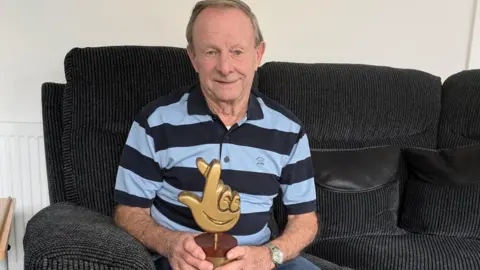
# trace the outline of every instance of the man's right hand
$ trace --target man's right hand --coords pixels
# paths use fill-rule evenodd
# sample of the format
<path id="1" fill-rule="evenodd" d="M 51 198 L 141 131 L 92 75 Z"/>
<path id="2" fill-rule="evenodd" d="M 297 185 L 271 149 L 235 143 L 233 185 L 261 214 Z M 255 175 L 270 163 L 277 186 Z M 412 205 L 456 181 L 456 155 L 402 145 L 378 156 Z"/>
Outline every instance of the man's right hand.
<path id="1" fill-rule="evenodd" d="M 206 256 L 204 252 L 201 247 L 197 245 L 194 239 L 195 234 L 181 232 L 172 241 L 169 246 L 168 253 L 168 259 L 171 266 L 173 270 L 193 270 L 197 269 L 202 270 L 212 270 L 214 265 L 210 262 L 205 260 Z"/>

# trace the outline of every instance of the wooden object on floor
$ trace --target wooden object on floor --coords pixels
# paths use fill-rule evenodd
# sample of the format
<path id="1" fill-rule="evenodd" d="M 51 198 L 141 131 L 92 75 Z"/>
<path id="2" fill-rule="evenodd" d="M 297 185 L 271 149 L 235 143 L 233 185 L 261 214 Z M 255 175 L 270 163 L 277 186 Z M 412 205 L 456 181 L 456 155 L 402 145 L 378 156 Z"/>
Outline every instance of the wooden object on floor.
<path id="1" fill-rule="evenodd" d="M 9 236 L 13 222 L 14 213 L 15 205 L 15 199 L 8 197 L 10 198 L 0 198 L 0 262 L 6 259 L 7 255 L 8 243 Z"/>

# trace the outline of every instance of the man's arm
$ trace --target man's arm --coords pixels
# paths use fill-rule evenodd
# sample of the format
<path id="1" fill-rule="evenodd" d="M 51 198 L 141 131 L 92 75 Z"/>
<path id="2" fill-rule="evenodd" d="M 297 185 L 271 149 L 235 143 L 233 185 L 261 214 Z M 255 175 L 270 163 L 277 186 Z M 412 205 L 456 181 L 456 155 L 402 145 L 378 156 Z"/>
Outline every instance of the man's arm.
<path id="1" fill-rule="evenodd" d="M 157 252 L 163 256 L 167 256 L 174 240 L 178 238 L 179 233 L 174 231 L 169 230 L 157 224 L 152 218 L 149 213 L 149 209 L 147 208 L 132 207 L 123 205 L 117 207 L 115 214 L 115 223 L 128 232 L 150 250 Z"/>
<path id="2" fill-rule="evenodd" d="M 305 131 L 301 129 L 298 135 L 298 140 L 292 150 L 287 163 L 282 171 L 281 180 L 281 186 L 283 193 L 283 202 L 286 206 L 288 217 L 287 225 L 281 236 L 271 241 L 271 243 L 279 247 L 283 254 L 285 261 L 293 258 L 299 255 L 302 250 L 312 242 L 318 230 L 318 222 L 316 212 L 316 195 L 313 174 L 313 167 L 311 159 L 311 154 L 308 139 Z"/>
<path id="3" fill-rule="evenodd" d="M 297 215 L 289 215 L 287 224 L 285 229 L 281 236 L 271 241 L 271 243 L 279 247 L 284 255 L 284 261 L 289 260 L 294 258 L 299 255 L 302 250 L 312 242 L 318 230 L 317 215 L 313 212 L 310 213 Z"/>
<path id="4" fill-rule="evenodd" d="M 162 171 L 160 165 L 157 161 L 155 145 L 150 133 L 150 128 L 146 116 L 141 112 L 136 117 L 131 127 L 119 164 L 116 181 L 115 192 L 115 200 L 119 205 L 116 210 L 114 219 L 116 224 L 131 234 L 148 248 L 161 254 L 166 255 L 169 244 L 175 233 L 162 227 L 156 223 L 150 215 L 150 208 L 158 190 L 162 189 L 163 179 Z"/>
<path id="5" fill-rule="evenodd" d="M 157 156 L 157 152 L 150 127 L 146 116 L 141 113 L 135 118 L 120 160 L 115 187 L 115 201 L 120 205 L 115 212 L 115 223 L 141 242 L 144 246 L 168 258 L 173 269 L 194 269 L 209 270 L 214 266 L 205 259 L 205 252 L 194 242 L 193 233 L 172 231 L 157 224 L 150 215 L 150 210 L 158 191 L 162 188 L 163 180 L 163 172 L 162 165 Z"/>

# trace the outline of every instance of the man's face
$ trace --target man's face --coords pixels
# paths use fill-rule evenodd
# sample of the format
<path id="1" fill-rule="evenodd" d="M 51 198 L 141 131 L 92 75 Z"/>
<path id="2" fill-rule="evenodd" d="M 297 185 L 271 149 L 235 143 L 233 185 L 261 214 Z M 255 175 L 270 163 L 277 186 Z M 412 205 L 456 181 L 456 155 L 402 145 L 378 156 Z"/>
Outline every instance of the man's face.
<path id="1" fill-rule="evenodd" d="M 199 76 L 200 82 L 204 91 L 211 97 L 222 102 L 233 102 L 239 98 L 250 93 L 254 75 L 261 61 L 265 46 L 263 43 L 255 47 L 255 35 L 253 25 L 248 16 L 240 10 L 231 8 L 207 8 L 200 13 L 196 20 L 193 30 L 193 47 L 189 53 L 193 65 Z"/>

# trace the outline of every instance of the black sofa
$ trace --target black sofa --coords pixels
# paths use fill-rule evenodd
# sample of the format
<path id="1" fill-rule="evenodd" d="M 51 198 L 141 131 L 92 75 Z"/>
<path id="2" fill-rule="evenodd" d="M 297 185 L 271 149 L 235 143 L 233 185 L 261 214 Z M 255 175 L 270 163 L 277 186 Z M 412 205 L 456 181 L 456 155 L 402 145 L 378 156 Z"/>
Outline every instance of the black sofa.
<path id="1" fill-rule="evenodd" d="M 306 256 L 324 269 L 480 269 L 480 101 L 480 70 L 462 71 L 442 82 L 437 76 L 416 70 L 357 64 L 319 64 L 268 62 L 258 70 L 254 85 L 261 91 L 293 111 L 306 126 L 312 151 L 318 202 L 319 233 L 314 241 L 305 251 Z M 111 217 L 114 209 L 113 192 L 117 165 L 126 137 L 134 116 L 146 103 L 179 87 L 195 83 L 197 78 L 184 49 L 171 47 L 116 46 L 72 49 L 64 60 L 66 83 L 45 82 L 42 86 L 42 99 L 46 157 L 51 205 L 40 211 L 28 222 L 24 239 L 25 269 L 153 269 L 150 253 L 128 234 L 113 225 Z M 271 227 L 276 235 L 284 228 L 286 221 L 284 208 L 277 196 L 272 212 Z"/>

